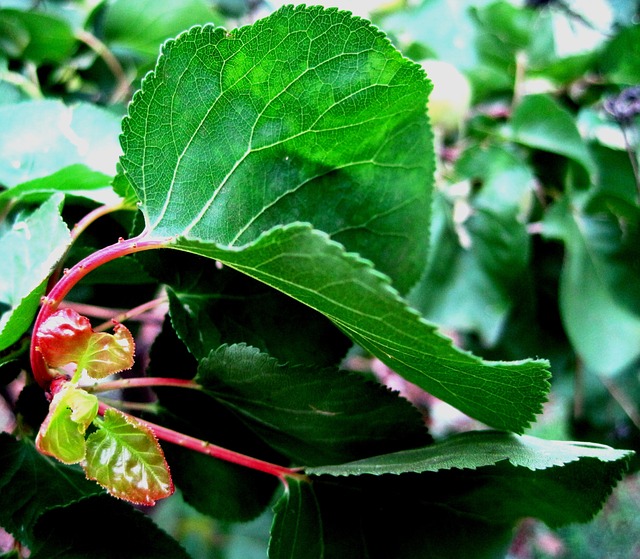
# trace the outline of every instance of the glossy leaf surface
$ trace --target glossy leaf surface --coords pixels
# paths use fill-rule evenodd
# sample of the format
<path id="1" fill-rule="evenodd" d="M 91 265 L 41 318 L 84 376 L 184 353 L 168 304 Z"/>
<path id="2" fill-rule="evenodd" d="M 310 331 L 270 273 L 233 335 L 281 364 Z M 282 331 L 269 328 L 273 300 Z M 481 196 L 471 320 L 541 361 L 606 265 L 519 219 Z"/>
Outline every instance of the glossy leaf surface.
<path id="1" fill-rule="evenodd" d="M 41 325 L 36 335 L 37 347 L 48 366 L 55 369 L 74 363 L 79 371 L 83 371 L 93 378 L 102 378 L 129 368 L 133 365 L 135 344 L 130 332 L 123 324 L 115 324 L 114 334 L 93 331 L 89 319 L 80 315 L 71 308 L 63 308 L 51 314 Z"/>
<path id="2" fill-rule="evenodd" d="M 99 428 L 87 438 L 86 476 L 95 480 L 113 495 L 136 504 L 153 505 L 159 499 L 167 497 L 173 493 L 174 489 L 166 460 L 157 440 L 151 431 L 132 417 L 115 410 L 106 410 L 103 421 L 99 423 Z"/>

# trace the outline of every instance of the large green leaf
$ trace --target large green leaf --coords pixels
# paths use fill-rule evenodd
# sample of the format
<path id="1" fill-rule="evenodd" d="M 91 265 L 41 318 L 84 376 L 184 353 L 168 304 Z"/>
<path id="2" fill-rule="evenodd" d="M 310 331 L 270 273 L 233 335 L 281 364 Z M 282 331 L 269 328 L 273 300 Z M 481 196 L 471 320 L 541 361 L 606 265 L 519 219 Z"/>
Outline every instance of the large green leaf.
<path id="1" fill-rule="evenodd" d="M 332 475 L 395 474 L 431 472 L 454 469 L 475 469 L 496 464 L 506 460 L 513 466 L 527 468 L 533 471 L 557 467 L 587 458 L 599 460 L 604 463 L 617 463 L 621 474 L 633 451 L 618 450 L 601 444 L 565 441 L 549 441 L 530 436 L 486 430 L 488 431 L 473 431 L 455 435 L 424 448 L 407 450 L 383 456 L 360 460 L 352 463 L 326 467 L 306 468 L 307 473 L 317 475 L 327 474 Z"/>
<path id="2" fill-rule="evenodd" d="M 384 449 L 411 448 L 425 444 L 430 441 L 420 414 L 409 403 L 374 383 L 364 380 L 359 376 L 335 369 L 283 365 L 267 355 L 244 345 L 222 346 L 201 362 L 196 380 L 204 386 L 205 391 L 232 408 L 269 444 L 301 464 L 335 463 L 356 459 L 349 457 L 373 455 L 393 451 Z"/>
<path id="3" fill-rule="evenodd" d="M 16 219 L 11 227 L 0 238 L 0 262 L 5 263 L 0 279 L 0 303 L 6 307 L 0 318 L 0 350 L 5 349 L 18 340 L 22 334 L 28 330 L 40 305 L 40 298 L 45 292 L 47 279 L 65 253 L 71 241 L 70 234 L 60 214 L 63 196 L 56 195 L 44 203 L 31 214 L 21 219 Z"/>
<path id="4" fill-rule="evenodd" d="M 547 391 L 547 362 L 530 360 L 510 363 L 484 362 L 472 355 L 454 348 L 448 339 L 438 334 L 435 327 L 424 320 L 399 297 L 386 278 L 372 268 L 370 263 L 345 250 L 325 234 L 302 223 L 273 229 L 242 249 L 221 247 L 214 244 L 178 239 L 169 246 L 215 259 L 266 283 L 325 314 L 356 342 L 373 353 L 405 378 L 475 418 L 497 428 L 522 432 L 540 410 Z"/>
<path id="5" fill-rule="evenodd" d="M 404 292 L 418 279 L 426 254 L 433 155 L 425 108 L 429 86 L 420 67 L 401 56 L 378 30 L 365 21 L 334 9 L 286 7 L 255 24 L 228 32 L 221 28 L 197 27 L 165 44 L 154 72 L 146 77 L 123 123 L 123 167 L 142 204 L 149 235 L 182 236 L 236 246 L 255 240 L 262 232 L 279 224 L 306 220 L 372 261 Z"/>
<path id="6" fill-rule="evenodd" d="M 354 476 L 360 480 L 354 483 L 364 492 L 373 491 L 375 478 L 381 480 L 380 488 L 387 488 L 399 493 L 407 493 L 416 503 L 441 505 L 459 513 L 494 523 L 512 523 L 522 517 L 534 516 L 553 526 L 586 521 L 595 515 L 627 469 L 633 452 L 590 443 L 544 440 L 533 437 L 493 431 L 475 431 L 456 435 L 427 447 L 330 467 L 310 468 L 306 473 L 323 476 Z"/>

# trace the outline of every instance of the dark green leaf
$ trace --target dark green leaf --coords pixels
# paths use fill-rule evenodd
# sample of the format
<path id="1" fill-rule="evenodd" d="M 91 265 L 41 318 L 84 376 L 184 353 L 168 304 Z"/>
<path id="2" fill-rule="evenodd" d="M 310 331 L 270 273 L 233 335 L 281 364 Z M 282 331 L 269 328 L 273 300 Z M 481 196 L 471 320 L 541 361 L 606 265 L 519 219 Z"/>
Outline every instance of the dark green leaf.
<path id="1" fill-rule="evenodd" d="M 421 485 L 418 475 L 405 481 L 405 477 L 387 476 L 380 478 L 349 478 L 343 481 L 332 478 L 313 478 L 313 486 L 321 511 L 326 558 L 348 559 L 459 559 L 463 557 L 478 559 L 493 559 L 505 557 L 513 533 L 511 524 L 485 522 L 481 517 L 463 514 L 449 507 L 438 486 L 441 477 L 433 473 L 430 486 Z M 454 491 L 456 487 L 446 482 L 444 489 Z M 501 501 L 494 501 L 490 507 L 495 508 Z M 429 500 L 430 489 L 435 498 Z"/>
<path id="2" fill-rule="evenodd" d="M 0 161 L 0 183 L 7 187 L 12 187 L 34 179 L 45 177 L 74 164 L 83 164 L 89 169 L 111 176 L 115 175 L 117 161 L 121 151 L 118 141 L 120 126 L 120 116 L 94 105 L 83 103 L 67 106 L 56 100 L 42 100 L 0 106 L 0 120 L 3 124 L 0 130 L 0 152 L 4 155 Z"/>
<path id="3" fill-rule="evenodd" d="M 274 508 L 275 515 L 270 538 L 268 555 L 270 559 L 321 559 L 325 556 L 322 529 L 322 522 L 318 505 L 311 482 L 288 478 L 283 495 L 279 499 Z"/>
<path id="4" fill-rule="evenodd" d="M 38 544 L 30 557 L 36 559 L 110 559 L 116 558 L 121 559 L 190 559 L 186 552 L 178 543 L 157 527 L 149 516 L 121 501 L 102 495 L 51 510 L 42 515 L 35 532 Z"/>
<path id="5" fill-rule="evenodd" d="M 207 357 L 211 351 L 224 343 L 229 344 L 245 342 L 267 353 L 281 362 L 314 365 L 320 367 L 334 366 L 342 360 L 351 345 L 350 340 L 326 317 L 276 290 L 228 267 L 222 267 L 210 260 L 176 251 L 157 251 L 144 254 L 140 260 L 148 271 L 161 282 L 169 286 L 170 314 L 173 327 L 197 360 Z"/>
<path id="6" fill-rule="evenodd" d="M 601 445 L 563 441 L 547 441 L 537 438 L 490 431 L 456 435 L 429 447 L 332 467 L 308 469 L 308 473 L 338 476 L 357 476 L 360 481 L 355 484 L 364 492 L 374 491 L 376 477 L 364 474 L 384 475 L 379 486 L 398 494 L 410 495 L 414 502 L 430 506 L 437 503 L 459 513 L 497 524 L 509 524 L 528 516 L 539 518 L 551 526 L 587 521 L 596 513 L 627 469 L 632 452 L 619 450 Z"/>
<path id="7" fill-rule="evenodd" d="M 171 246 L 221 261 L 282 291 L 328 316 L 353 340 L 377 356 L 400 375 L 475 418 L 495 427 L 521 432 L 539 411 L 547 390 L 547 362 L 531 360 L 508 363 L 486 363 L 472 355 L 454 348 L 448 339 L 436 333 L 435 327 L 424 320 L 397 295 L 386 278 L 374 270 L 369 262 L 349 253 L 323 233 L 311 229 L 308 225 L 296 224 L 282 228 L 276 228 L 242 249 L 230 249 L 183 239 L 176 240 Z"/>
<path id="8" fill-rule="evenodd" d="M 70 243 L 69 232 L 60 215 L 63 196 L 56 195 L 43 204 L 30 215 L 14 222 L 12 228 L 6 231 L 0 238 L 0 262 L 8 263 L 0 277 L 0 300 L 11 310 L 5 310 L 0 319 L 0 350 L 7 348 L 19 339 L 22 334 L 27 331 L 36 314 L 41 298 L 45 291 L 47 279 L 65 253 Z"/>
<path id="9" fill-rule="evenodd" d="M 196 380 L 203 385 L 206 392 L 232 408 L 268 443 L 300 464 L 337 463 L 385 452 L 378 449 L 411 448 L 430 442 L 421 416 L 409 403 L 376 384 L 364 380 L 357 375 L 335 369 L 283 365 L 256 349 L 241 345 L 220 348 L 201 362 Z"/>
<path id="10" fill-rule="evenodd" d="M 259 515 L 268 505 L 279 482 L 274 477 L 174 445 L 167 444 L 163 447 L 174 483 L 182 491 L 185 501 L 201 513 L 226 521 L 234 522 L 251 520 Z M 269 448 L 233 414 L 209 397 L 193 390 L 155 389 L 163 410 L 153 421 L 182 432 L 239 452 L 275 463 L 283 463 L 284 458 Z M 153 345 L 149 374 L 155 376 L 193 378 L 196 365 L 193 358 L 172 330 L 167 321 L 160 335 Z"/>
<path id="11" fill-rule="evenodd" d="M 67 506 L 73 502 L 103 492 L 96 484 L 87 480 L 81 469 L 64 465 L 37 452 L 33 444 L 27 440 L 19 441 L 5 433 L 0 433 L 0 525 L 31 548 L 38 540 L 34 538 L 33 531 L 41 515 L 49 509 Z"/>
<path id="12" fill-rule="evenodd" d="M 378 30 L 365 21 L 334 9 L 285 7 L 251 26 L 229 31 L 209 26 L 193 29 L 165 45 L 155 71 L 147 76 L 123 123 L 123 168 L 142 202 L 148 234 L 203 239 L 235 247 L 256 239 L 263 232 L 276 225 L 306 220 L 372 261 L 404 292 L 418 279 L 426 254 L 433 161 L 430 131 L 425 110 L 429 88 L 421 67 L 403 58 Z"/>

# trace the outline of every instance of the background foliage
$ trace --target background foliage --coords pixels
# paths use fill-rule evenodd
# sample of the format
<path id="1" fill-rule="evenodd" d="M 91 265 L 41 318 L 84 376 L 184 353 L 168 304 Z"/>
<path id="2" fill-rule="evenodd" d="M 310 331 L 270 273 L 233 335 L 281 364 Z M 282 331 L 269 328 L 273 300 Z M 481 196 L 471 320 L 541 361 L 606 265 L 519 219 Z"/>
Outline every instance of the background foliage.
<path id="1" fill-rule="evenodd" d="M 638 169 L 640 95 L 639 6 L 633 1 L 570 2 L 566 1 L 533 2 L 424 0 L 416 3 L 392 2 L 367 13 L 405 55 L 419 62 L 432 57 L 449 63 L 467 77 L 472 97 L 455 122 L 441 125 L 431 109 L 436 129 L 437 170 L 429 260 L 421 280 L 407 296 L 413 305 L 465 347 L 489 359 L 510 360 L 529 356 L 550 358 L 553 372 L 551 397 L 545 413 L 530 433 L 551 438 L 602 442 L 613 447 L 638 450 L 640 446 L 640 258 L 640 181 Z M 33 2 L 16 0 L 0 4 L 0 182 L 9 189 L 0 193 L 5 216 L 16 198 L 27 208 L 62 190 L 74 201 L 64 207 L 69 224 L 98 203 L 115 203 L 111 185 L 120 152 L 120 122 L 132 94 L 155 63 L 161 43 L 195 24 L 212 22 L 232 29 L 270 13 L 277 6 L 247 1 L 178 0 L 170 3 L 141 0 Z M 234 467 L 221 465 L 215 476 L 229 480 L 225 503 L 182 503 L 180 494 L 160 506 L 149 515 L 196 557 L 263 557 L 272 512 L 240 525 L 229 521 L 254 517 L 262 507 L 225 508 L 248 491 L 234 484 Z M 532 520 L 522 524 L 509 553 L 514 557 L 633 557 L 637 550 L 640 487 L 633 471 L 598 517 L 588 525 L 553 529 Z M 156 277 L 171 285 L 170 303 L 176 325 L 186 308 L 203 314 L 251 313 L 232 303 L 194 297 L 198 286 L 180 284 L 185 279 L 161 277 L 150 256 L 143 267 L 135 260 L 104 267 L 74 292 L 74 299 L 126 308 L 154 296 Z M 460 414 L 438 420 L 449 408 L 419 392 L 365 354 L 352 355 L 351 367 L 362 365 L 404 393 L 427 412 L 434 434 L 467 430 L 476 424 Z M 72 469 L 68 481 L 83 499 L 71 508 L 93 510 L 98 501 L 105 518 L 127 516 L 128 529 L 153 529 L 148 517 L 110 502 Z M 135 228 L 130 215 L 113 214 L 105 225 L 91 228 L 70 254 L 71 262 Z M 44 278 L 58 251 L 67 250 L 63 225 L 31 214 L 29 225 L 47 231 L 50 246 L 40 247 L 43 271 L 29 270 L 34 278 Z M 276 459 L 277 451 L 260 448 L 260 442 L 221 407 L 213 412 L 230 427 L 227 436 Z M 35 308 L 46 286 L 39 281 L 0 298 L 3 305 L 16 301 Z M 268 305 L 284 304 L 230 271 L 219 278 L 221 292 L 232 292 L 242 280 Z M 43 458 L 6 443 L 4 462 L 17 469 Z M 65 548 L 64 509 L 39 536 Z M 22 392 L 17 408 L 24 414 L 43 414 L 37 393 Z M 268 500 L 273 488 L 248 476 L 243 479 L 259 503 Z M 218 342 L 236 339 L 238 323 L 211 325 Z M 22 364 L 5 353 L 1 384 L 12 382 Z M 176 466 L 173 475 L 187 486 L 204 457 L 197 456 L 190 467 Z M 158 558 L 180 552 L 159 533 L 157 549 L 139 551 Z M 5 348 L 21 342 L 4 314 L 0 336 Z M 162 355 L 162 344 L 155 344 L 155 362 L 189 364 L 189 356 Z M 171 395 L 159 392 L 163 406 L 187 414 L 194 402 L 171 402 Z M 275 338 L 263 341 L 284 363 L 291 349 Z M 20 146 L 36 144 L 51 157 L 29 161 Z M 0 261 L 7 262 L 23 249 L 13 241 L 0 247 Z M 434 92 L 451 101 L 456 95 L 434 74 Z M 283 374 L 267 358 L 255 355 L 269 375 Z M 224 356 L 214 355 L 198 373 L 205 377 Z M 56 507 L 56 494 L 37 494 L 45 507 Z M 409 518 L 388 520 L 387 528 L 398 531 Z M 334 335 L 323 323 L 312 323 L 322 337 Z M 22 502 L 28 501 L 31 489 L 14 486 Z M 195 339 L 184 329 L 182 337 L 193 342 L 191 352 L 198 355 Z M 81 527 L 88 543 L 95 534 L 90 525 Z M 295 358 L 315 353 L 310 346 L 296 351 Z M 335 496 L 327 490 L 322 505 L 331 507 Z M 2 393 L 8 403 L 16 400 L 9 387 Z M 4 413 L 7 430 L 14 418 L 9 409 Z M 323 463 L 323 457 L 306 454 L 303 459 Z M 266 336 L 268 323 L 251 328 Z M 42 100 L 35 108 L 15 102 Z M 46 204 L 59 206 L 61 199 L 53 196 Z M 342 7 L 356 11 L 360 8 L 346 1 Z M 22 277 L 25 271 L 13 268 L 8 271 Z M 50 125 L 62 118 L 67 126 Z"/>

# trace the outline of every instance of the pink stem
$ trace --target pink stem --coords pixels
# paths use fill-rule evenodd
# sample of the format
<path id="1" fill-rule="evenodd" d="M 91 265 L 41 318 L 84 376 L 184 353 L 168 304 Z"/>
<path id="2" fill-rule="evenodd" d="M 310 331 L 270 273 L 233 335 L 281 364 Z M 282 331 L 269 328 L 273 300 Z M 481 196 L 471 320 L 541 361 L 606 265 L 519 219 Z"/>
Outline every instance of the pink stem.
<path id="1" fill-rule="evenodd" d="M 299 470 L 278 465 L 248 456 L 172 430 L 136 417 L 137 421 L 152 431 L 157 438 L 222 460 L 275 476 L 286 484 L 287 478 L 308 479 Z M 114 409 L 102 402 L 99 405 L 98 413 L 103 416 L 107 409 Z"/>
<path id="2" fill-rule="evenodd" d="M 83 386 L 84 389 L 91 393 L 101 392 L 129 388 L 166 386 L 196 389 L 200 389 L 202 386 L 192 380 L 175 378 L 153 377 L 136 377 L 134 378 L 120 379 L 112 381 L 103 382 L 88 386 Z"/>
<path id="3" fill-rule="evenodd" d="M 57 308 L 69 292 L 79 281 L 96 268 L 108 262 L 129 254 L 165 247 L 169 243 L 169 238 L 151 239 L 143 239 L 141 236 L 126 240 L 120 240 L 115 244 L 103 248 L 91 254 L 68 270 L 64 274 L 47 295 L 42 298 L 42 304 L 34 325 L 30 356 L 34 377 L 40 386 L 46 390 L 55 376 L 51 374 L 37 346 L 33 341 L 40 326 Z"/>

